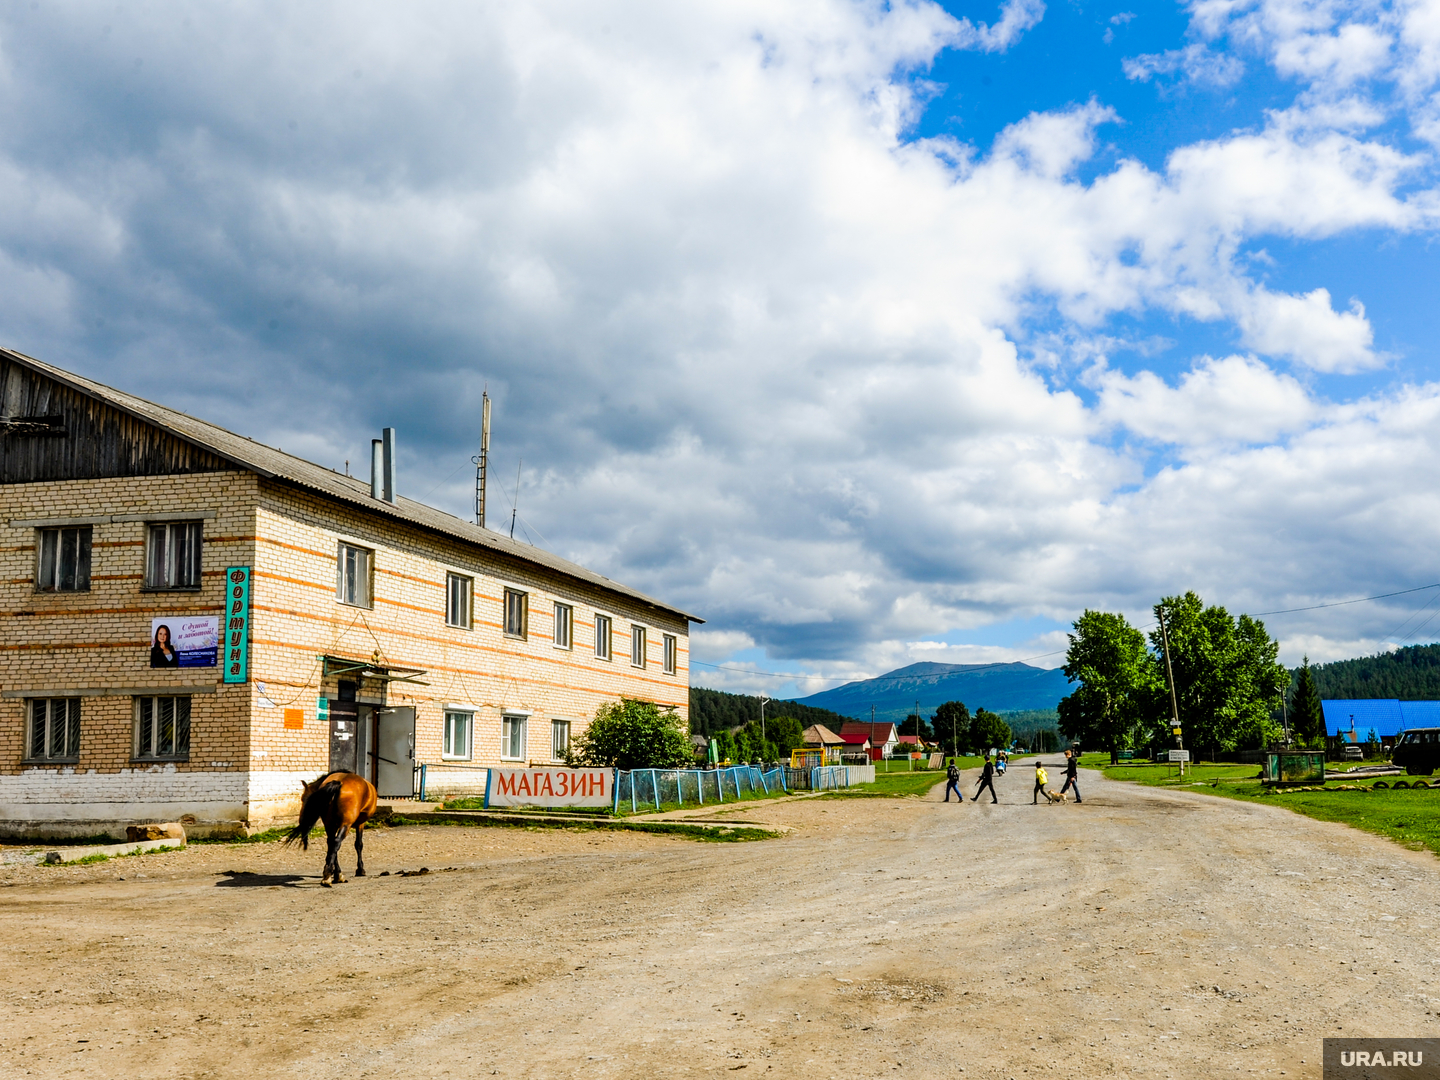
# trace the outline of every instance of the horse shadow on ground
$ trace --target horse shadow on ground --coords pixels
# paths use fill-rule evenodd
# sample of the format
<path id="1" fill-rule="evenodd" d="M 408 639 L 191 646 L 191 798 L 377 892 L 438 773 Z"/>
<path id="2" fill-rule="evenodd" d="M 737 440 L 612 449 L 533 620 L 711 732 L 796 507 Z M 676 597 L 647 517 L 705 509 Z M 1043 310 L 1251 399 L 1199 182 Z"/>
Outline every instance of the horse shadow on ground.
<path id="1" fill-rule="evenodd" d="M 248 871 L 227 870 L 223 872 L 219 880 L 215 883 L 217 887 L 245 888 L 250 887 L 296 887 L 307 879 L 307 875 L 293 874 L 265 874 Z"/>

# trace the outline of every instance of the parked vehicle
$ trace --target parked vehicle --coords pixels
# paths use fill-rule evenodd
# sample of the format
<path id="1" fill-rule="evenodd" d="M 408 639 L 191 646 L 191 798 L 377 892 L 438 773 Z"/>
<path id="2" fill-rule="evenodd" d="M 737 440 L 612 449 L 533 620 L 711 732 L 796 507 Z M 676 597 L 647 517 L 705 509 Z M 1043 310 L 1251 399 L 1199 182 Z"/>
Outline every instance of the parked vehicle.
<path id="1" fill-rule="evenodd" d="M 1440 728 L 1420 728 L 1403 732 L 1392 753 L 1392 764 L 1405 768 L 1409 775 L 1431 775 L 1440 764 Z"/>

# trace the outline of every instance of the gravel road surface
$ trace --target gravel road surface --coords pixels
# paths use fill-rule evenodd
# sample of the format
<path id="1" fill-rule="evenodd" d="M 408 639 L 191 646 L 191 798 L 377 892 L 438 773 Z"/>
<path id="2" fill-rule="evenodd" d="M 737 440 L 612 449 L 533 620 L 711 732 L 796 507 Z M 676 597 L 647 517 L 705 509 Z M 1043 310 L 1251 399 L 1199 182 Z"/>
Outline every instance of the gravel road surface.
<path id="1" fill-rule="evenodd" d="M 208 846 L 93 865 L 0 869 L 0 1076 L 165 1078 L 600 1077 L 1176 1077 L 1319 1076 L 1322 1036 L 1440 1036 L 1440 865 L 1432 855 L 1274 808 L 1110 782 L 1083 772 L 1084 805 L 1031 805 L 1031 772 L 1018 762 L 999 784 L 1002 803 L 942 804 L 938 785 L 927 798 L 809 798 L 734 811 L 734 817 L 793 828 L 782 840 L 726 844 L 596 831 L 445 827 L 374 829 L 365 845 L 370 876 L 328 890 L 317 887 L 324 846 L 306 853 L 272 844 Z"/>

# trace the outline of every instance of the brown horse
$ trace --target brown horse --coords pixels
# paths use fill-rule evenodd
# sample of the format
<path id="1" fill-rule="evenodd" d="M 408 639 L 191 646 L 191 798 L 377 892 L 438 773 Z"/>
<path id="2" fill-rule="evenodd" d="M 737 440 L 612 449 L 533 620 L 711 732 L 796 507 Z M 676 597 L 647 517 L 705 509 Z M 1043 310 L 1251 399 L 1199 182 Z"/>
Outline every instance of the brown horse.
<path id="1" fill-rule="evenodd" d="M 315 824 L 323 819 L 329 846 L 320 885 L 330 887 L 331 882 L 344 883 L 338 860 L 339 849 L 351 827 L 355 829 L 355 848 L 357 859 L 356 877 L 365 876 L 363 861 L 363 828 L 376 810 L 378 797 L 375 787 L 363 777 L 349 772 L 336 772 L 323 775 L 305 784 L 299 823 L 285 836 L 286 845 L 299 841 L 303 850 L 308 850 L 308 836 Z"/>

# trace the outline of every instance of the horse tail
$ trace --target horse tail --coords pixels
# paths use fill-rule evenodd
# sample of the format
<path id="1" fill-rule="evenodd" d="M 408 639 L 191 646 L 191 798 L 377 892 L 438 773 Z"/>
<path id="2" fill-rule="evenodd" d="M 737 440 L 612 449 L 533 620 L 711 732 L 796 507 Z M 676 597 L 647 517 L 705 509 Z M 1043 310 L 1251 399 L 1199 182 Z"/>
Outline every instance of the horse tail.
<path id="1" fill-rule="evenodd" d="M 325 783 L 310 794 L 303 803 L 298 823 L 284 838 L 284 842 L 287 846 L 298 841 L 303 850 L 308 850 L 308 837 L 311 830 L 324 814 L 326 810 L 337 802 L 343 783 L 337 779 Z"/>

